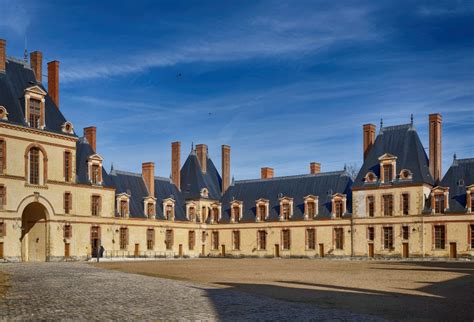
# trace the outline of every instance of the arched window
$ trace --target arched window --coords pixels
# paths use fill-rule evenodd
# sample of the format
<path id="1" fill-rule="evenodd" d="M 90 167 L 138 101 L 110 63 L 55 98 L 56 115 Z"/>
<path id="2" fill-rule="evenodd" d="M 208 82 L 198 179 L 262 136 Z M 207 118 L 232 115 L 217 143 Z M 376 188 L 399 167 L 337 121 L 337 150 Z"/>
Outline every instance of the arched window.
<path id="1" fill-rule="evenodd" d="M 34 147 L 30 149 L 29 156 L 29 180 L 30 184 L 39 184 L 40 182 L 40 162 L 39 155 L 40 157 L 40 152 L 39 148 Z"/>

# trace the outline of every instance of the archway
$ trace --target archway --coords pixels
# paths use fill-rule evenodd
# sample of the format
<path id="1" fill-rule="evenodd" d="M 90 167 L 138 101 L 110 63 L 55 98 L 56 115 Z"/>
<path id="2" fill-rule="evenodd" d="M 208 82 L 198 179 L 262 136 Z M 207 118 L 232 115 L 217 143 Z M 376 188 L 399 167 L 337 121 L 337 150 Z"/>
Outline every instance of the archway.
<path id="1" fill-rule="evenodd" d="M 22 261 L 46 261 L 47 257 L 47 210 L 40 202 L 34 202 L 27 205 L 22 212 L 22 232 L 21 236 L 22 254 Z"/>

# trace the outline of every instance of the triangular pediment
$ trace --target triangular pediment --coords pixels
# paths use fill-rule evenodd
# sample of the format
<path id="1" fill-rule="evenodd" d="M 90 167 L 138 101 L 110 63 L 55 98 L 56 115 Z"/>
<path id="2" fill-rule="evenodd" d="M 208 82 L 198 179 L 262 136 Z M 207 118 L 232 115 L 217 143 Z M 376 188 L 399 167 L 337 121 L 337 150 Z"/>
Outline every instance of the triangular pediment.
<path id="1" fill-rule="evenodd" d="M 34 93 L 39 95 L 44 96 L 47 94 L 40 86 L 36 85 L 30 87 L 25 89 L 25 92 Z"/>
<path id="2" fill-rule="evenodd" d="M 94 160 L 103 161 L 103 158 L 98 154 L 93 154 L 89 156 L 90 161 L 91 160 Z"/>
<path id="3" fill-rule="evenodd" d="M 393 160 L 398 158 L 396 156 L 389 153 L 386 153 L 384 154 L 378 158 L 379 161 L 386 160 Z"/>

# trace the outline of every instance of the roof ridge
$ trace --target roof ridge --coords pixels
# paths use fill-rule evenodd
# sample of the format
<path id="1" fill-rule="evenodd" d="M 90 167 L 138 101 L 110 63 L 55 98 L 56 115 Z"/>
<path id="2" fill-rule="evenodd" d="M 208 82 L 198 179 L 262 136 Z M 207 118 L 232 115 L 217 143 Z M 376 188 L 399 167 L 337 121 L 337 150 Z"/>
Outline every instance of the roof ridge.
<path id="1" fill-rule="evenodd" d="M 458 162 L 465 163 L 474 162 L 474 158 L 465 158 L 461 159 L 456 159 L 457 162 L 460 163 Z"/>
<path id="2" fill-rule="evenodd" d="M 408 124 L 403 124 L 388 126 L 384 126 L 383 128 L 384 132 L 386 130 L 394 130 L 408 128 L 408 129 L 412 126 L 409 122 Z"/>
<path id="3" fill-rule="evenodd" d="M 7 56 L 6 59 L 8 61 L 20 64 L 27 68 L 31 69 L 31 68 L 27 62 L 22 59 L 11 56 Z"/>
<path id="4" fill-rule="evenodd" d="M 275 181 L 287 179 L 309 178 L 310 177 L 321 177 L 333 175 L 341 175 L 346 174 L 346 171 L 342 170 L 338 170 L 340 171 L 325 172 L 316 174 L 306 174 L 296 175 L 284 176 L 276 177 L 265 179 L 252 179 L 236 180 L 235 183 L 243 183 L 258 182 Z"/>
<path id="5" fill-rule="evenodd" d="M 170 178 L 159 176 L 155 176 L 154 178 L 155 180 L 159 180 L 164 181 L 171 182 Z"/>
<path id="6" fill-rule="evenodd" d="M 113 172 L 116 174 L 127 175 L 139 177 L 143 177 L 142 176 L 140 173 L 136 173 L 128 171 L 118 170 L 114 169 Z"/>

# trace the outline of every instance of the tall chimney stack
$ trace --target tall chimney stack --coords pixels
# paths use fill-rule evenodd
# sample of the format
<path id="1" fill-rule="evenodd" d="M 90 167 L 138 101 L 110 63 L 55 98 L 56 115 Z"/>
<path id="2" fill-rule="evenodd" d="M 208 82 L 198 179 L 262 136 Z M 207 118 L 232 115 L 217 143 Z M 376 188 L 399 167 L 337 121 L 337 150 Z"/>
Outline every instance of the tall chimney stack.
<path id="1" fill-rule="evenodd" d="M 442 166 L 442 118 L 440 114 L 436 113 L 429 115 L 429 168 L 435 182 L 435 184 L 438 184 L 441 178 Z"/>
<path id="2" fill-rule="evenodd" d="M 226 145 L 222 145 L 221 149 L 222 167 L 222 194 L 224 194 L 230 185 L 230 150 L 231 150 L 230 146 Z"/>
<path id="3" fill-rule="evenodd" d="M 371 148 L 375 141 L 376 127 L 374 124 L 364 124 L 363 127 L 363 156 L 364 160 L 365 160 Z"/>
<path id="4" fill-rule="evenodd" d="M 310 173 L 312 174 L 316 174 L 320 173 L 321 168 L 321 164 L 316 162 L 311 162 L 310 165 Z"/>
<path id="5" fill-rule="evenodd" d="M 146 186 L 148 190 L 149 196 L 155 197 L 155 186 L 154 182 L 155 172 L 155 166 L 153 162 L 145 162 L 147 163 L 142 163 L 142 176 Z"/>
<path id="6" fill-rule="evenodd" d="M 52 61 L 48 63 L 48 92 L 50 96 L 56 105 L 59 110 L 59 61 Z"/>
<path id="7" fill-rule="evenodd" d="M 274 169 L 269 167 L 264 167 L 262 168 L 261 169 L 261 179 L 269 179 L 274 177 Z"/>
<path id="8" fill-rule="evenodd" d="M 0 39 L 0 72 L 5 72 L 6 70 L 6 40 L 2 39 Z"/>
<path id="9" fill-rule="evenodd" d="M 92 126 L 84 128 L 84 136 L 88 142 L 94 152 L 96 152 L 96 128 L 95 126 Z"/>
<path id="10" fill-rule="evenodd" d="M 181 143 L 177 141 L 178 142 L 172 142 L 172 151 L 171 170 L 171 174 L 173 183 L 174 183 L 178 190 L 180 190 L 180 166 L 181 168 L 180 161 L 180 149 Z"/>
<path id="11" fill-rule="evenodd" d="M 200 144 L 196 145 L 196 150 L 198 159 L 201 166 L 202 172 L 205 173 L 207 172 L 207 145 L 205 144 Z"/>
<path id="12" fill-rule="evenodd" d="M 35 51 L 30 53 L 30 64 L 35 76 L 38 83 L 42 83 L 42 53 L 39 51 Z"/>

